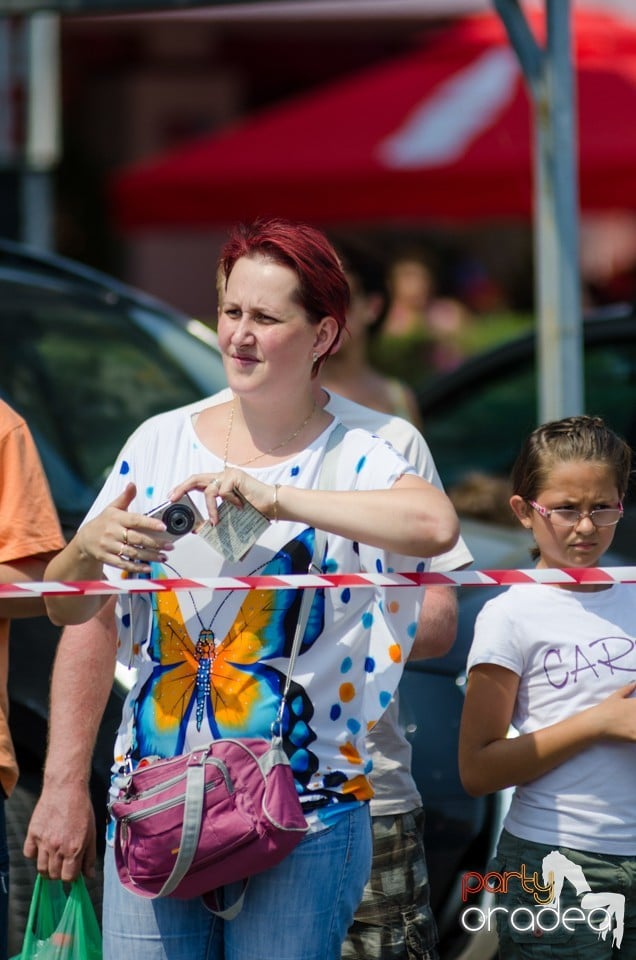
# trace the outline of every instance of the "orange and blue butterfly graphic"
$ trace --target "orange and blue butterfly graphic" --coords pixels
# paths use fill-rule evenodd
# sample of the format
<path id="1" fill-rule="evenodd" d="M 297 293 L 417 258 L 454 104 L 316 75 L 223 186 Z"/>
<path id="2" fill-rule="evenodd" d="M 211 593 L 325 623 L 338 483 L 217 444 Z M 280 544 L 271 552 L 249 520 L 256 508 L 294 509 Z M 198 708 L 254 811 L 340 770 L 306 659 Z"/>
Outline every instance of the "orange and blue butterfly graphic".
<path id="1" fill-rule="evenodd" d="M 177 595 L 173 592 L 158 592 L 153 595 L 153 621 L 148 653 L 155 666 L 134 703 L 136 742 L 132 755 L 135 760 L 148 755 L 171 756 L 184 751 L 188 725 L 194 722 L 198 731 L 207 725 L 211 737 L 269 736 L 279 705 L 285 681 L 285 673 L 269 664 L 268 660 L 289 657 L 300 606 L 300 591 L 293 589 L 255 589 L 248 592 L 227 635 L 219 641 L 214 632 L 214 622 L 225 596 L 207 627 L 198 613 L 201 629 L 195 642 L 187 630 Z M 317 738 L 310 725 L 314 709 L 303 687 L 292 681 L 283 721 L 284 744 L 297 780 L 306 784 L 318 767 L 317 759 L 308 746 Z M 313 553 L 314 530 L 310 528 L 284 546 L 258 573 L 276 575 L 307 572 Z M 314 644 L 324 625 L 324 591 L 316 590 L 299 654 Z"/>

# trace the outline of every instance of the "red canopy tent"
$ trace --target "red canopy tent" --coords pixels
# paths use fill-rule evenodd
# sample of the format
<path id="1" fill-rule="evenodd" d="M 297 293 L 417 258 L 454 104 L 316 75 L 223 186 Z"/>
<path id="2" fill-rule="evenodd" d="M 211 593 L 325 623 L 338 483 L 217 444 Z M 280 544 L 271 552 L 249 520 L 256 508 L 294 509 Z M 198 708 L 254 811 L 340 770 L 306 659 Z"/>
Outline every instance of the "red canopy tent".
<path id="1" fill-rule="evenodd" d="M 123 229 L 207 226 L 272 214 L 324 224 L 387 220 L 471 220 L 530 217 L 532 212 L 531 112 L 520 67 L 497 14 L 490 13 L 461 19 L 444 30 L 428 36 L 417 50 L 266 110 L 226 130 L 119 172 L 112 183 L 116 216 Z M 573 28 L 576 49 L 581 205 L 587 211 L 636 208 L 636 26 L 605 14 L 576 10 Z M 538 15 L 528 19 L 539 33 L 542 26 Z"/>

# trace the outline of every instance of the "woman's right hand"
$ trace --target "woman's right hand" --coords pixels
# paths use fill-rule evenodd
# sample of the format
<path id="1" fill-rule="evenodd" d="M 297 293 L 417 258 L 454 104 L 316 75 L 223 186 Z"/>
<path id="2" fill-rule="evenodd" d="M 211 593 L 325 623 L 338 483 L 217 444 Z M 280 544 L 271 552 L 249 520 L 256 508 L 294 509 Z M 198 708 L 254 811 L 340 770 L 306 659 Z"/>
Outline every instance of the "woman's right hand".
<path id="1" fill-rule="evenodd" d="M 130 482 L 123 492 L 96 517 L 82 526 L 76 534 L 75 545 L 82 561 L 96 561 L 131 572 L 150 572 L 150 562 L 163 562 L 167 559 L 165 551 L 173 548 L 168 538 L 161 537 L 167 528 L 161 520 L 142 514 L 128 512 L 128 508 L 136 495 L 136 486 Z"/>
<path id="2" fill-rule="evenodd" d="M 129 483 L 124 491 L 97 516 L 83 525 L 69 543 L 49 563 L 44 574 L 44 581 L 62 583 L 103 580 L 103 565 L 107 564 L 129 573 L 138 575 L 151 572 L 150 562 L 165 562 L 166 551 L 172 548 L 165 535 L 166 526 L 161 520 L 143 514 L 131 513 L 128 509 L 136 494 L 135 484 Z M 99 612 L 108 598 L 100 593 L 82 591 L 56 594 L 52 592 L 44 597 L 49 618 L 58 626 L 83 623 Z"/>

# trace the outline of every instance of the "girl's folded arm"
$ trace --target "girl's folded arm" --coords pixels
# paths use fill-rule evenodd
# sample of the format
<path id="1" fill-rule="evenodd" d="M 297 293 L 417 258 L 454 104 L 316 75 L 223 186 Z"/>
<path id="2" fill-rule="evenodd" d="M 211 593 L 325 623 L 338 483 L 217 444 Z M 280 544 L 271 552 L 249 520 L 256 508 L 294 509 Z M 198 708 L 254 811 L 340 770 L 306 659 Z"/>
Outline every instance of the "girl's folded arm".
<path id="1" fill-rule="evenodd" d="M 623 688 L 601 703 L 537 731 L 517 736 L 508 736 L 519 683 L 518 675 L 502 666 L 483 663 L 475 666 L 470 671 L 460 730 L 459 749 L 459 768 L 463 786 L 470 795 L 478 796 L 535 780 L 601 739 L 616 737 L 623 740 L 628 724 L 623 720 L 626 714 L 636 716 L 636 701 L 625 700 L 634 689 L 633 683 Z"/>

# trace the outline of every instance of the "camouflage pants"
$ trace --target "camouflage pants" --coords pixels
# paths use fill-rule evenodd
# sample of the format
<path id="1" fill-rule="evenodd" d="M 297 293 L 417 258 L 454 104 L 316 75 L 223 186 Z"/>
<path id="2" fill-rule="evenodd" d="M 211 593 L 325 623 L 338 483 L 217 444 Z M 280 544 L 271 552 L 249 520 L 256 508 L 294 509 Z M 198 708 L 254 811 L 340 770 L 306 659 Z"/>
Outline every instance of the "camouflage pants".
<path id="1" fill-rule="evenodd" d="M 342 960 L 439 960 L 437 949 L 437 929 L 430 905 L 430 890 L 423 842 L 424 812 L 421 808 L 403 815 L 372 817 L 373 843 L 373 860 L 371 877 L 364 891 L 362 900 L 342 949 Z"/>

